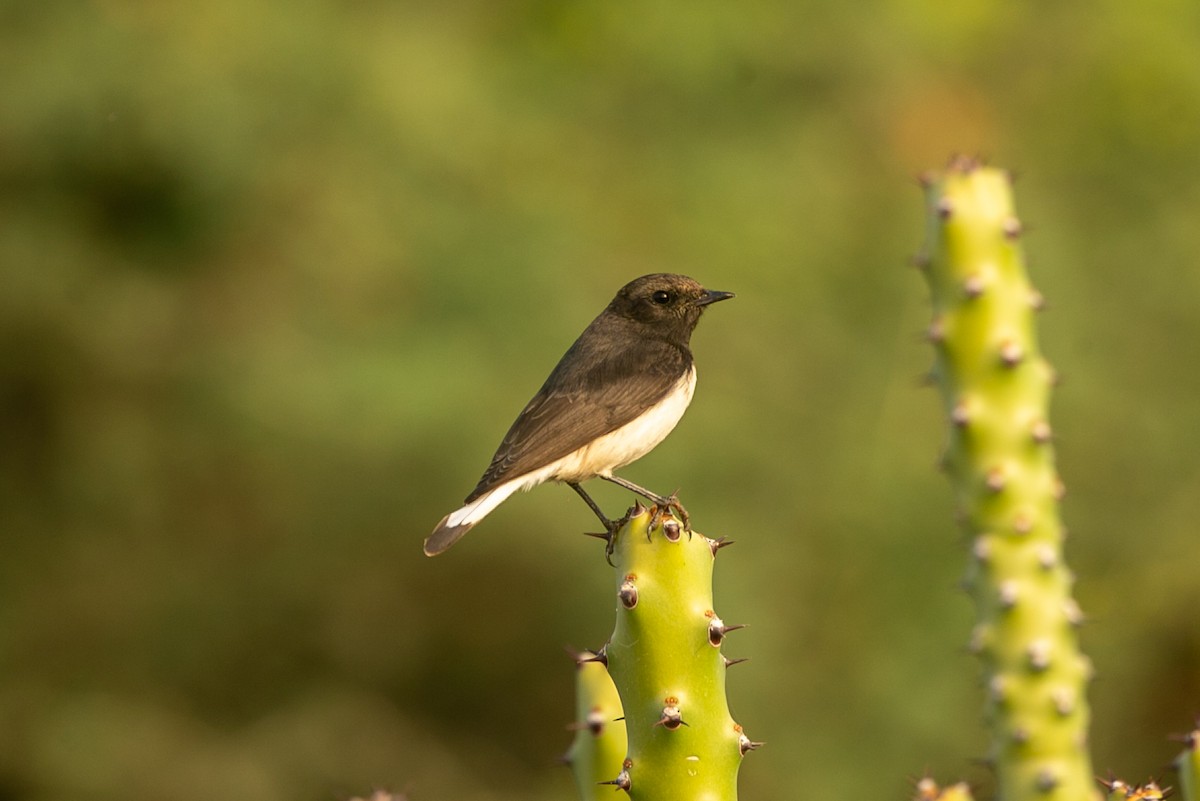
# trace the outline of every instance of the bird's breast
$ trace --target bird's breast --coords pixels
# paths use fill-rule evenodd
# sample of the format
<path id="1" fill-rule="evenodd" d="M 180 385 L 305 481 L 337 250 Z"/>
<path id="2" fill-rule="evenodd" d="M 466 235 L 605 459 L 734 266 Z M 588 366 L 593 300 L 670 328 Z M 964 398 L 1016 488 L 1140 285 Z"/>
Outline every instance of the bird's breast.
<path id="1" fill-rule="evenodd" d="M 610 476 L 613 471 L 642 457 L 659 444 L 676 426 L 690 403 L 696 385 L 696 373 L 694 365 L 660 401 L 629 422 L 617 429 L 600 437 L 557 462 L 548 476 L 561 481 L 582 481 L 598 475 Z"/>

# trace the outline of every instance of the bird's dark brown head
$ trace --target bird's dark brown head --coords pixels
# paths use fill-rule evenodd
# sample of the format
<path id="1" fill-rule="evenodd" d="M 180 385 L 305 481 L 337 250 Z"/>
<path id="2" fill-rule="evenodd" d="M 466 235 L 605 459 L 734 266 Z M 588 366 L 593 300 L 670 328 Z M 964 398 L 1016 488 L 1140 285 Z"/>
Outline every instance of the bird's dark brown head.
<path id="1" fill-rule="evenodd" d="M 686 345 L 702 313 L 709 304 L 734 297 L 730 292 L 707 290 L 691 277 L 677 274 L 662 273 L 643 276 L 632 281 L 621 289 L 607 308 L 610 312 L 645 325 Z"/>

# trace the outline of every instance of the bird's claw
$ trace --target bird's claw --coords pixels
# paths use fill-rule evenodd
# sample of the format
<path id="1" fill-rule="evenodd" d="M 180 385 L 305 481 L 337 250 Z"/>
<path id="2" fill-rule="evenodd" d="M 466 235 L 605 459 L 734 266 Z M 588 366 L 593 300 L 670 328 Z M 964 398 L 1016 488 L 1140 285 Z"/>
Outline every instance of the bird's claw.
<path id="1" fill-rule="evenodd" d="M 687 511 L 678 500 L 677 491 L 668 496 L 660 496 L 653 499 L 654 505 L 651 519 L 647 530 L 648 534 L 661 525 L 664 512 L 670 512 L 678 519 L 687 533 L 691 536 L 690 517 Z"/>

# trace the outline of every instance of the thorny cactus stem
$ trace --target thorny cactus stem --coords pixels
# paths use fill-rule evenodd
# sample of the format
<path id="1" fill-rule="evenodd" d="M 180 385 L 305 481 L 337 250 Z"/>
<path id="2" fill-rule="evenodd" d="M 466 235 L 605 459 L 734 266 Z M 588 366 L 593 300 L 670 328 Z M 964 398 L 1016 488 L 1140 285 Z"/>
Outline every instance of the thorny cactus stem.
<path id="1" fill-rule="evenodd" d="M 573 742 L 564 759 L 571 767 L 582 801 L 596 801 L 607 788 L 600 786 L 619 772 L 627 749 L 625 725 L 619 695 L 602 661 L 593 653 L 576 654 L 576 719 L 572 726 L 576 733 Z M 606 791 L 604 798 L 610 797 Z"/>
<path id="2" fill-rule="evenodd" d="M 1087 749 L 1088 706 L 1085 692 L 1092 668 L 1078 648 L 1076 632 L 1082 615 L 1071 595 L 1072 576 L 1063 561 L 1058 503 L 1063 491 L 1055 467 L 1047 405 L 1055 373 L 1039 351 L 1033 318 L 1043 302 L 1027 278 L 1019 242 L 1021 226 L 1014 212 L 1009 175 L 966 159 L 957 159 L 944 174 L 926 180 L 929 225 L 928 250 L 919 261 L 931 289 L 934 316 L 927 335 L 936 350 L 935 374 L 951 424 L 944 464 L 954 485 L 959 518 L 971 540 L 971 563 L 965 582 L 976 602 L 978 620 L 969 646 L 983 660 L 992 743 L 989 757 L 998 777 L 998 797 L 1004 801 L 1091 801 L 1098 798 Z"/>
<path id="3" fill-rule="evenodd" d="M 627 525 L 616 534 L 613 553 L 617 618 L 614 632 L 604 651 L 610 673 L 620 693 L 625 714 L 629 750 L 619 773 L 608 781 L 639 801 L 735 801 L 738 770 L 744 753 L 761 745 L 750 740 L 730 716 L 725 693 L 725 673 L 729 662 L 720 651 L 727 633 L 742 626 L 727 625 L 714 613 L 711 584 L 715 554 L 723 543 L 683 531 L 678 521 L 666 514 L 651 533 L 652 513 L 636 506 Z"/>

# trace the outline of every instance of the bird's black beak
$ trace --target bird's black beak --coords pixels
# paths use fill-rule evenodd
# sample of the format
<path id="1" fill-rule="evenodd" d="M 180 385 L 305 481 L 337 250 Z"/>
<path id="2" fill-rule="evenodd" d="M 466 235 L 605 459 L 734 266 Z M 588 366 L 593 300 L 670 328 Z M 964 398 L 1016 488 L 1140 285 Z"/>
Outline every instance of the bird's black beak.
<path id="1" fill-rule="evenodd" d="M 734 293 L 722 291 L 708 290 L 695 302 L 700 306 L 706 306 L 713 303 L 735 297 Z"/>

